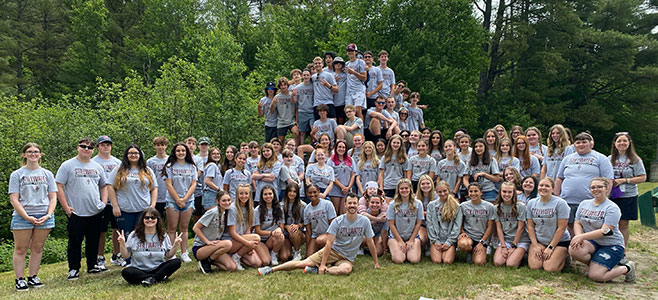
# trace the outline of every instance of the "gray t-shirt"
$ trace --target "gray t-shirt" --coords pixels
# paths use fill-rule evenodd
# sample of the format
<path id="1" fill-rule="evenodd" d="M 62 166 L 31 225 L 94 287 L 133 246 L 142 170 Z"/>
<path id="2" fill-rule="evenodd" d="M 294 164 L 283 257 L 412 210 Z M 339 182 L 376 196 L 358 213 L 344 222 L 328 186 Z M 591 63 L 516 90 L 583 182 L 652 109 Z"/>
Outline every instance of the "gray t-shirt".
<path id="1" fill-rule="evenodd" d="M 408 112 L 408 116 L 407 120 L 408 128 L 407 128 L 409 131 L 420 130 L 420 124 L 424 124 L 424 120 L 423 111 L 421 108 L 417 107 L 412 107 L 411 105 L 407 107 Z"/>
<path id="2" fill-rule="evenodd" d="M 247 158 L 246 163 L 244 168 L 250 172 L 251 173 L 253 173 L 256 169 L 257 164 L 260 159 L 260 154 L 258 157 L 254 158 L 253 158 L 250 156 Z"/>
<path id="3" fill-rule="evenodd" d="M 261 230 L 268 231 L 272 231 L 279 227 L 279 225 L 284 223 L 282 210 L 280 206 L 275 207 L 281 211 L 281 217 L 275 224 L 273 214 L 273 208 L 267 209 L 264 220 L 261 224 L 260 219 L 260 208 L 259 206 L 254 209 L 254 226 L 261 226 Z"/>
<path id="4" fill-rule="evenodd" d="M 363 167 L 359 169 L 359 165 L 355 166 L 357 167 L 357 176 L 360 176 L 360 180 L 363 187 L 365 188 L 365 184 L 370 181 L 372 181 L 377 182 L 379 171 L 379 167 L 375 165 L 372 164 L 371 161 L 365 161 Z"/>
<path id="5" fill-rule="evenodd" d="M 295 88 L 297 91 L 297 103 L 299 112 L 312 113 L 314 104 L 313 102 L 314 92 L 313 88 L 314 88 L 312 83 L 306 84 L 303 83 L 296 86 Z"/>
<path id="6" fill-rule="evenodd" d="M 211 162 L 207 165 L 206 166 L 204 172 L 205 178 L 212 178 L 211 182 L 217 186 L 220 190 L 224 188 L 222 187 L 223 183 L 223 176 L 221 175 L 221 171 L 220 167 L 216 164 Z M 204 184 L 205 190 L 212 190 L 210 187 Z"/>
<path id="7" fill-rule="evenodd" d="M 166 165 L 165 168 L 167 176 L 166 180 L 172 180 L 172 185 L 177 194 L 179 198 L 183 198 L 189 189 L 192 181 L 197 181 L 197 170 L 196 166 L 188 163 L 180 164 L 175 162 L 170 165 Z M 174 198 L 168 193 L 166 197 L 166 201 L 171 203 L 175 202 Z M 193 197 L 187 198 L 187 202 L 195 201 Z M 196 189 L 196 185 L 192 188 Z"/>
<path id="8" fill-rule="evenodd" d="M 395 189 L 399 180 L 405 176 L 405 171 L 411 170 L 411 166 L 408 159 L 403 163 L 401 164 L 397 162 L 396 154 L 392 154 L 390 162 L 386 163 L 384 159 L 380 160 L 379 170 L 384 169 L 383 189 Z"/>
<path id="9" fill-rule="evenodd" d="M 546 156 L 548 152 L 548 147 L 545 145 L 539 144 L 535 146 L 529 146 L 528 148 L 530 152 L 531 155 L 537 154 L 545 157 Z"/>
<path id="10" fill-rule="evenodd" d="M 424 213 L 423 206 L 422 202 L 414 199 L 416 209 L 412 212 L 409 208 L 409 203 L 403 202 L 396 211 L 396 206 L 394 202 L 389 205 L 387 209 L 387 220 L 394 220 L 397 231 L 400 236 L 405 242 L 409 240 L 416 224 L 416 221 L 425 219 Z"/>
<path id="11" fill-rule="evenodd" d="M 57 186 L 52 172 L 40 167 L 34 170 L 29 169 L 24 166 L 11 173 L 9 183 L 8 190 L 8 194 L 17 193 L 19 202 L 27 214 L 33 216 L 45 215 L 48 211 L 50 201 L 48 194 L 53 192 L 57 192 Z M 15 209 L 12 214 L 17 215 Z"/>
<path id="12" fill-rule="evenodd" d="M 466 165 L 461 159 L 457 165 L 453 160 L 443 159 L 437 163 L 436 171 L 436 175 L 449 184 L 451 191 L 454 191 L 455 186 L 460 178 L 466 173 L 467 169 Z"/>
<path id="13" fill-rule="evenodd" d="M 425 154 L 425 157 L 421 157 L 418 155 L 409 158 L 409 163 L 411 167 L 412 173 L 411 181 L 418 181 L 422 175 L 428 174 L 431 172 L 436 172 L 436 161 L 430 156 Z"/>
<path id="14" fill-rule="evenodd" d="M 106 177 L 116 168 L 120 166 L 121 162 L 122 161 L 113 156 L 110 156 L 110 159 L 104 159 L 97 155 L 92 158 L 92 160 L 101 165 L 105 173 Z"/>
<path id="15" fill-rule="evenodd" d="M 265 126 L 268 127 L 277 127 L 277 115 L 276 110 L 273 112 L 271 112 L 270 108 L 273 98 L 266 97 L 262 97 L 259 102 L 262 104 L 262 109 L 264 114 L 265 120 Z"/>
<path id="16" fill-rule="evenodd" d="M 365 94 L 366 88 L 363 81 L 360 80 L 356 75 L 352 74 L 348 74 L 347 83 L 347 95 L 353 95 L 359 93 Z M 351 68 L 358 73 L 362 73 L 366 72 L 366 65 L 364 61 L 360 59 L 356 59 L 353 61 L 345 61 L 345 68 Z"/>
<path id="17" fill-rule="evenodd" d="M 334 103 L 332 103 L 336 106 L 344 106 L 346 103 L 347 81 L 347 73 L 343 72 L 339 73 L 334 73 L 334 77 L 336 80 L 338 88 L 338 92 L 333 95 Z"/>
<path id="18" fill-rule="evenodd" d="M 300 200 L 300 205 L 298 206 L 299 214 L 299 218 L 295 219 L 293 213 L 293 205 L 291 204 L 288 205 L 288 210 L 286 214 L 283 203 L 281 205 L 283 212 L 284 210 L 284 215 L 286 219 L 285 222 L 286 225 L 297 224 L 304 223 L 304 211 L 307 204 L 301 201 Z"/>
<path id="19" fill-rule="evenodd" d="M 151 168 L 154 172 L 158 183 L 158 188 L 157 203 L 161 203 L 166 202 L 166 196 L 168 193 L 164 179 L 165 179 L 161 172 L 168 158 L 168 155 L 161 159 L 155 156 L 154 156 L 147 160 L 146 165 Z"/>
<path id="20" fill-rule="evenodd" d="M 349 185 L 350 179 L 352 174 L 356 173 L 356 167 L 353 160 L 349 167 L 345 161 L 339 162 L 338 166 L 332 161 L 334 160 L 328 159 L 327 165 L 334 169 L 334 173 L 335 179 L 345 186 Z M 332 189 L 328 195 L 330 196 L 343 197 L 345 196 L 337 184 L 334 184 Z"/>
<path id="21" fill-rule="evenodd" d="M 383 83 L 382 71 L 378 68 L 380 67 L 371 66 L 368 72 L 368 78 L 366 84 L 366 91 L 369 92 L 373 91 L 378 85 L 381 81 L 383 85 Z M 378 94 L 375 94 L 370 97 L 372 99 L 376 98 L 379 93 L 378 91 Z"/>
<path id="22" fill-rule="evenodd" d="M 606 236 L 593 240 L 598 244 L 604 246 L 620 246 L 625 247 L 624 238 L 621 232 L 620 232 L 618 223 L 621 217 L 621 211 L 615 203 L 608 199 L 596 206 L 593 199 L 581 201 L 576 212 L 575 220 L 579 220 L 585 233 L 601 229 L 604 224 L 615 227 L 612 231 L 614 235 Z"/>
<path id="23" fill-rule="evenodd" d="M 277 121 L 276 128 L 283 128 L 294 125 L 296 122 L 296 104 L 292 102 L 291 92 L 289 92 L 286 94 L 279 93 L 274 97 L 279 99 L 275 106 L 275 110 L 277 117 Z"/>
<path id="24" fill-rule="evenodd" d="M 251 184 L 251 172 L 247 170 L 240 171 L 234 168 L 233 168 L 225 172 L 223 180 L 223 184 L 228 185 L 230 196 L 231 194 L 231 199 L 235 199 L 237 188 L 239 184 Z"/>
<path id="25" fill-rule="evenodd" d="M 55 177 L 57 183 L 64 185 L 64 192 L 66 196 L 67 204 L 75 210 L 73 213 L 80 217 L 93 216 L 99 213 L 105 208 L 105 204 L 100 200 L 100 188 L 107 184 L 106 175 L 101 165 L 93 161 L 87 163 L 83 163 L 75 157 L 62 163 Z"/>
<path id="26" fill-rule="evenodd" d="M 349 127 L 355 124 L 357 124 L 357 128 L 355 130 L 351 131 L 352 135 L 356 135 L 358 133 L 363 135 L 364 134 L 363 127 L 363 120 L 360 118 L 357 117 L 353 119 L 355 120 L 347 120 L 343 125 Z"/>
<path id="27" fill-rule="evenodd" d="M 610 161 L 607 157 L 596 151 L 592 150 L 591 152 L 581 155 L 576 152 L 565 157 L 562 161 L 558 171 L 557 178 L 563 178 L 560 197 L 570 204 L 578 204 L 583 200 L 593 198 L 589 189 L 590 180 L 596 177 L 604 177 L 612 180 L 614 176 L 612 165 Z"/>
<path id="28" fill-rule="evenodd" d="M 254 200 L 257 204 L 260 200 L 261 191 L 265 186 L 269 185 L 274 187 L 275 196 L 279 197 L 278 196 L 279 190 L 278 184 L 278 180 L 276 177 L 275 180 L 271 182 L 268 182 L 263 179 L 254 180 L 256 184 L 256 190 Z M 281 167 L 282 165 L 280 161 L 276 161 L 270 168 L 265 165 L 262 169 L 257 169 L 254 171 L 260 174 L 273 174 L 276 176 L 280 174 Z"/>
<path id="29" fill-rule="evenodd" d="M 525 204 L 521 202 L 516 203 L 517 212 L 517 216 L 515 217 L 512 212 L 512 205 L 500 204 L 496 205 L 495 221 L 500 222 L 503 232 L 504 236 L 504 240 L 509 243 L 513 243 L 516 236 L 516 232 L 518 228 L 518 222 L 520 221 L 526 223 L 526 209 Z M 519 241 L 523 243 L 529 243 L 530 241 L 527 231 L 527 229 L 525 226 Z M 498 209 L 500 207 L 501 213 L 499 216 Z"/>
<path id="30" fill-rule="evenodd" d="M 294 166 L 288 166 L 282 165 L 278 177 L 280 190 L 284 190 L 286 188 L 288 180 L 292 180 L 300 186 L 300 189 L 303 185 L 299 178 L 298 174 L 294 168 Z M 282 199 L 283 197 L 284 199 L 285 195 L 280 195 Z"/>
<path id="31" fill-rule="evenodd" d="M 519 159 L 515 157 L 511 156 L 506 156 L 508 157 L 500 157 L 498 163 L 499 170 L 503 171 L 508 167 L 514 167 L 519 172 L 521 168 Z"/>
<path id="32" fill-rule="evenodd" d="M 334 133 L 337 126 L 336 120 L 328 118 L 327 120 L 323 121 L 319 119 L 314 121 L 313 125 L 311 126 L 319 128 L 316 134 L 316 138 L 319 140 L 321 135 L 326 133 L 327 134 L 328 134 L 333 145 L 333 143 L 335 139 L 335 137 Z"/>
<path id="33" fill-rule="evenodd" d="M 224 214 L 220 214 L 219 207 L 215 207 L 203 213 L 204 214 L 197 222 L 203 225 L 201 231 L 206 238 L 210 241 L 220 240 L 222 236 L 225 231 L 225 225 Z M 199 236 L 196 236 L 193 243 L 193 246 L 202 246 L 206 245 Z"/>
<path id="34" fill-rule="evenodd" d="M 322 234 L 326 232 L 329 227 L 329 221 L 336 217 L 335 209 L 333 205 L 330 201 L 324 199 L 320 199 L 319 203 L 315 206 L 310 203 L 305 206 L 304 211 L 304 225 L 311 224 L 311 237 L 315 238 Z"/>
<path id="35" fill-rule="evenodd" d="M 160 240 L 157 234 L 145 235 L 145 242 L 141 242 L 134 231 L 128 236 L 125 244 L 128 251 L 131 255 L 130 267 L 134 267 L 144 271 L 152 271 L 166 261 L 166 253 L 172 248 L 172 244 L 168 235 L 164 233 L 164 239 Z"/>
<path id="36" fill-rule="evenodd" d="M 529 176 L 533 174 L 540 174 L 541 168 L 541 166 L 537 157 L 531 155 L 530 158 L 530 164 L 529 168 L 525 169 L 523 167 L 523 160 L 519 158 L 519 167 L 520 165 L 519 171 L 522 177 Z"/>
<path id="37" fill-rule="evenodd" d="M 134 213 L 141 212 L 150 206 L 151 200 L 151 196 L 149 186 L 152 182 L 152 188 L 158 188 L 155 172 L 147 166 L 146 169 L 150 176 L 145 176 L 143 182 L 141 181 L 138 168 L 131 168 L 126 175 L 125 180 L 121 189 L 117 189 L 115 181 L 119 168 L 115 168 L 109 175 L 107 182 L 114 187 L 118 204 L 121 210 L 125 212 Z"/>
<path id="38" fill-rule="evenodd" d="M 551 196 L 551 199 L 547 203 L 542 202 L 540 197 L 529 200 L 526 206 L 526 215 L 527 219 L 532 219 L 534 223 L 534 228 L 537 241 L 544 245 L 548 245 L 552 240 L 557 228 L 557 223 L 558 219 L 568 219 L 570 215 L 570 209 L 567 203 L 564 199 L 555 196 Z M 559 241 L 569 241 L 571 237 L 566 227 Z"/>
<path id="39" fill-rule="evenodd" d="M 198 155 L 195 155 L 192 157 L 196 167 L 197 167 L 197 171 L 201 171 L 202 172 L 197 172 L 198 175 L 195 189 L 194 193 L 194 197 L 202 197 L 205 186 L 204 188 L 205 174 L 204 167 L 206 160 L 207 162 L 207 157 L 202 157 Z"/>
<path id="40" fill-rule="evenodd" d="M 320 188 L 325 189 L 328 187 L 329 183 L 335 181 L 334 170 L 331 166 L 326 165 L 322 168 L 319 168 L 317 164 L 309 164 L 306 169 L 305 174 L 305 178 L 309 178 L 310 181 L 315 184 Z"/>
<path id="41" fill-rule="evenodd" d="M 380 67 L 377 68 L 380 69 L 382 76 L 383 80 L 382 87 L 379 92 L 379 94 L 387 98 L 391 95 L 391 85 L 392 85 L 396 82 L 395 78 L 395 74 L 393 70 L 390 68 L 383 69 Z"/>
<path id="42" fill-rule="evenodd" d="M 442 217 L 442 211 L 445 203 L 438 200 L 428 203 L 426 220 L 428 236 L 432 244 L 447 244 L 451 245 L 455 244 L 460 233 L 463 216 L 461 209 L 457 207 L 455 218 L 450 221 L 444 221 Z"/>
<path id="43" fill-rule="evenodd" d="M 637 176 L 646 175 L 646 171 L 643 164 L 642 160 L 638 157 L 635 163 L 631 163 L 629 159 L 624 155 L 618 157 L 616 161 L 613 165 L 614 177 L 615 179 L 620 178 L 632 178 Z M 634 197 L 638 195 L 638 191 L 637 184 L 629 184 L 623 183 L 619 185 L 619 187 L 623 193 L 622 198 Z M 607 158 L 610 159 L 610 156 Z"/>
<path id="44" fill-rule="evenodd" d="M 469 165 L 467 173 L 469 174 L 470 178 L 469 182 L 479 182 L 482 186 L 482 191 L 485 192 L 495 190 L 495 186 L 493 182 L 488 179 L 484 176 L 479 176 L 477 180 L 474 179 L 474 174 L 482 172 L 492 175 L 497 175 L 502 172 L 498 169 L 498 164 L 495 158 L 491 158 L 490 164 L 485 165 L 480 161 L 477 165 L 473 166 Z"/>
<path id="45" fill-rule="evenodd" d="M 460 209 L 463 216 L 463 230 L 468 236 L 470 238 L 475 241 L 479 241 L 484 235 L 488 226 L 488 220 L 495 220 L 495 210 L 494 205 L 489 202 L 482 200 L 477 205 L 472 202 L 472 200 L 469 200 L 460 204 Z"/>
<path id="46" fill-rule="evenodd" d="M 332 247 L 332 249 L 336 251 L 351 262 L 355 260 L 359 248 L 365 237 L 367 239 L 372 238 L 374 234 L 367 217 L 360 215 L 356 215 L 356 219 L 352 222 L 350 222 L 345 214 L 344 215 L 338 216 L 330 225 L 327 232 L 335 237 Z"/>
<path id="47" fill-rule="evenodd" d="M 557 153 L 559 149 L 555 148 L 553 154 L 549 156 L 545 156 L 542 165 L 546 167 L 546 176 L 556 180 L 559 167 L 564 157 L 575 152 L 573 145 L 569 145 L 569 146 L 565 148 L 561 155 Z"/>
<path id="48" fill-rule="evenodd" d="M 238 235 L 242 235 L 251 233 L 251 229 L 252 225 L 247 223 L 247 207 L 239 207 L 242 211 L 242 221 L 238 222 L 237 210 L 236 205 L 238 204 L 234 201 L 230 207 L 228 215 L 225 229 L 222 235 L 222 240 L 232 240 L 228 227 L 232 226 L 236 226 L 235 230 Z"/>
<path id="49" fill-rule="evenodd" d="M 377 112 L 377 109 L 374 107 L 368 109 L 365 118 L 365 122 L 364 127 L 369 129 L 369 125 L 373 117 L 370 116 L 370 112 Z M 387 118 L 392 118 L 388 111 L 385 110 L 381 110 L 383 111 L 379 112 Z M 386 127 L 387 127 L 388 123 L 385 121 L 380 120 L 380 125 L 382 129 Z"/>
<path id="50" fill-rule="evenodd" d="M 372 229 L 375 234 L 382 233 L 380 232 L 384 231 L 388 232 L 388 223 L 387 221 L 377 222 L 369 221 Z M 372 215 L 375 217 L 377 217 L 382 215 L 386 212 L 380 210 L 378 214 L 377 215 L 373 215 L 369 207 L 366 210 L 367 213 Z"/>
<path id="51" fill-rule="evenodd" d="M 332 72 L 323 71 L 323 72 L 312 75 L 313 89 L 313 98 L 314 96 L 313 106 L 316 107 L 322 104 L 333 104 L 333 93 L 330 87 L 326 87 L 322 82 L 322 79 L 326 80 L 331 86 L 337 85 L 337 84 Z"/>

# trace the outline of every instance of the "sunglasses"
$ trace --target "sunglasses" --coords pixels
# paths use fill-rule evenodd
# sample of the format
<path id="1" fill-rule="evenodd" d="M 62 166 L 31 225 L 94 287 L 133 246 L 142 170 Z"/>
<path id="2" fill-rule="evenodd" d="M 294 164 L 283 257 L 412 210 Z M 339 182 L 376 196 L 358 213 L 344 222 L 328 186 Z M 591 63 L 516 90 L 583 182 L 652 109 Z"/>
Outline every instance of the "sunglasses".
<path id="1" fill-rule="evenodd" d="M 80 145 L 77 146 L 81 148 L 83 149 L 92 150 L 94 149 L 94 146 L 84 145 L 80 144 Z"/>
<path id="2" fill-rule="evenodd" d="M 155 216 L 144 216 L 144 220 L 157 220 L 157 217 Z"/>
<path id="3" fill-rule="evenodd" d="M 385 102 L 383 101 L 378 101 L 375 103 L 380 104 L 385 104 Z"/>
<path id="4" fill-rule="evenodd" d="M 406 137 L 409 137 L 409 135 L 407 134 L 405 134 L 403 135 L 400 136 L 404 138 Z"/>

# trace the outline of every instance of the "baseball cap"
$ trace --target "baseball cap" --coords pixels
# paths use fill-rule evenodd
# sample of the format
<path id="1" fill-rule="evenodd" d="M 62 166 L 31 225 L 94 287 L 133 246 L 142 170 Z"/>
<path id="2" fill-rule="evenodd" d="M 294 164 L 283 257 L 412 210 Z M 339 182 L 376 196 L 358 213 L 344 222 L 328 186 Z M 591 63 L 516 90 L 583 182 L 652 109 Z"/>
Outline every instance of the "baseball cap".
<path id="1" fill-rule="evenodd" d="M 97 139 L 96 144 L 107 143 L 113 144 L 112 143 L 111 137 L 104 135 L 102 136 L 101 136 Z"/>
<path id="2" fill-rule="evenodd" d="M 349 43 L 346 49 L 348 51 L 358 51 L 356 44 L 352 43 L 350 45 Z"/>
<path id="3" fill-rule="evenodd" d="M 210 144 L 210 139 L 207 137 L 201 137 L 199 140 L 199 144 Z"/>

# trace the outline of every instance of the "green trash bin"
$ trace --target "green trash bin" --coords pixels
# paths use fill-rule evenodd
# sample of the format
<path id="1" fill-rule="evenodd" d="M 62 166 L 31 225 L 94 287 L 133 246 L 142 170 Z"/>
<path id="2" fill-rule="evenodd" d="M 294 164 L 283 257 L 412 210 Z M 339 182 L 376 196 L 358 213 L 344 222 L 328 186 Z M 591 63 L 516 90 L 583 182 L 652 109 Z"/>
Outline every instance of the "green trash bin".
<path id="1" fill-rule="evenodd" d="M 658 205 L 658 187 L 652 191 L 648 191 L 644 193 L 638 197 L 638 202 L 639 210 L 640 214 L 641 224 L 645 226 L 656 227 L 655 209 Z"/>

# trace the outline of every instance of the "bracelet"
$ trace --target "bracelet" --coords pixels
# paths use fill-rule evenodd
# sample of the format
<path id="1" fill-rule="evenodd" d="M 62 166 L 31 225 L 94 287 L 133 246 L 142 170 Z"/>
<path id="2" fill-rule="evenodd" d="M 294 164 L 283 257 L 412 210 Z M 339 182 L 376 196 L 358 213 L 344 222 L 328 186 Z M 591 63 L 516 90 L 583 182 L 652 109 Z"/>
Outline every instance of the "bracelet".
<path id="1" fill-rule="evenodd" d="M 511 248 L 517 248 L 517 245 L 513 243 L 511 243 Z"/>
<path id="2" fill-rule="evenodd" d="M 626 183 L 629 184 L 630 184 L 630 178 L 626 178 Z"/>
<path id="3" fill-rule="evenodd" d="M 553 247 L 550 243 L 547 247 L 549 249 L 554 250 L 554 245 Z"/>

